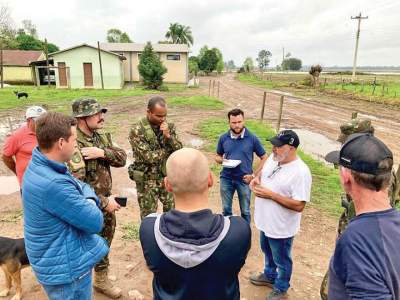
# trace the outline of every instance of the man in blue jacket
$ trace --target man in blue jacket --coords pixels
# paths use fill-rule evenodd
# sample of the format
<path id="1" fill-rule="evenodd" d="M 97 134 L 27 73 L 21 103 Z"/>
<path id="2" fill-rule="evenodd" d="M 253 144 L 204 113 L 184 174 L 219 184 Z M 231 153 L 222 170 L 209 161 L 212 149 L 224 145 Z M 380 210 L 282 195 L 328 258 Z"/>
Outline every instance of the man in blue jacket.
<path id="1" fill-rule="evenodd" d="M 93 190 L 86 184 L 76 179 L 69 173 L 65 163 L 69 161 L 76 148 L 76 120 L 59 113 L 51 112 L 44 115 L 37 120 L 36 131 L 38 146 L 32 153 L 32 159 L 25 173 L 22 194 L 24 210 L 24 230 L 26 251 L 33 270 L 38 280 L 43 286 L 50 300 L 68 300 L 77 299 L 84 300 L 92 298 L 92 267 L 108 253 L 107 242 L 95 233 L 100 232 L 103 226 L 103 215 L 98 207 L 99 201 Z"/>
<path id="2" fill-rule="evenodd" d="M 169 158 L 166 165 L 167 176 L 165 180 L 165 185 L 168 192 L 172 192 L 175 200 L 175 208 L 161 215 L 150 215 L 142 220 L 140 231 L 140 239 L 147 265 L 154 274 L 153 285 L 154 299 L 171 300 L 187 299 L 194 300 L 240 300 L 240 294 L 238 274 L 245 262 L 251 243 L 251 234 L 250 227 L 243 218 L 236 216 L 225 217 L 220 214 L 214 214 L 208 207 L 208 192 L 213 182 L 207 159 L 199 150 L 184 148 L 173 153 Z"/>

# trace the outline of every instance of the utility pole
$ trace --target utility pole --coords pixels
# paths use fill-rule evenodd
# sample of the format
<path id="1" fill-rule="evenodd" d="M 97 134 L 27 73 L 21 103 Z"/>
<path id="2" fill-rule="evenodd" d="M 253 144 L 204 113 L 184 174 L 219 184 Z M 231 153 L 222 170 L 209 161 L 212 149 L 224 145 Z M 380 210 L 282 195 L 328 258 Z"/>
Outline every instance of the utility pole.
<path id="1" fill-rule="evenodd" d="M 364 19 L 368 19 L 368 15 L 367 17 L 362 17 L 361 12 L 360 12 L 358 16 L 352 17 L 350 18 L 353 19 L 357 19 L 358 21 L 358 27 L 356 37 L 356 42 L 354 58 L 353 65 L 352 80 L 354 81 L 356 77 L 356 68 L 357 58 L 358 48 L 360 33 L 360 28 L 361 20 Z"/>
<path id="2" fill-rule="evenodd" d="M 45 52 L 46 65 L 47 75 L 47 82 L 49 88 L 50 86 L 50 75 L 49 62 L 48 51 L 48 47 L 47 38 L 45 38 L 45 50 L 44 48 Z"/>
<path id="3" fill-rule="evenodd" d="M 0 77 L 1 75 L 0 80 L 1 89 L 3 89 L 4 85 L 3 82 L 4 78 L 3 73 L 3 43 L 0 39 Z"/>
<path id="4" fill-rule="evenodd" d="M 103 74 L 102 66 L 101 53 L 99 41 L 97 42 L 98 48 L 97 46 L 98 50 L 99 63 L 100 71 L 101 83 L 102 89 L 104 89 L 104 85 Z"/>

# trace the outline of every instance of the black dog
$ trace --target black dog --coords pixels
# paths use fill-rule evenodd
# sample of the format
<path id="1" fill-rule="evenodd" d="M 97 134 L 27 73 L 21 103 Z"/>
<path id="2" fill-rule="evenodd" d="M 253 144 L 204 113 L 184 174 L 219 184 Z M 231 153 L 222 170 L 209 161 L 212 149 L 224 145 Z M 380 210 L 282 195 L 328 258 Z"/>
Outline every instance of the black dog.
<path id="1" fill-rule="evenodd" d="M 4 237 L 0 237 L 0 265 L 4 272 L 6 281 L 6 288 L 0 292 L 0 297 L 4 297 L 8 295 L 12 286 L 12 282 L 14 282 L 16 289 L 16 295 L 10 300 L 20 300 L 22 297 L 21 274 L 21 269 L 30 265 L 25 249 L 24 238 L 17 239 L 13 239 Z"/>
<path id="2" fill-rule="evenodd" d="M 28 93 L 24 92 L 22 92 L 14 91 L 14 93 L 18 98 L 19 100 L 21 97 L 25 97 L 26 100 L 28 97 Z"/>

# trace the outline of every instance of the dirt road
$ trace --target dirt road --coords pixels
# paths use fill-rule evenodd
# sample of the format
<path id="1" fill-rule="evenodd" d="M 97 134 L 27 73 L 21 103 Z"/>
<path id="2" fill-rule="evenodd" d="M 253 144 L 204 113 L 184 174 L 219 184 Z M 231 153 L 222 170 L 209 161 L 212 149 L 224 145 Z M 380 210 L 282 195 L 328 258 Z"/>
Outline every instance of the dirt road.
<path id="1" fill-rule="evenodd" d="M 293 252 L 294 270 L 288 299 L 298 300 L 319 299 L 319 287 L 333 249 L 336 232 L 336 220 L 328 215 L 310 206 L 303 213 L 301 233 L 295 238 Z M 282 127 L 296 127 L 321 133 L 332 139 L 336 139 L 339 123 L 349 119 L 355 106 L 363 112 L 375 118 L 374 123 L 378 133 L 392 148 L 396 153 L 400 153 L 396 141 L 400 136 L 396 117 L 398 112 L 373 104 L 365 105 L 350 101 L 337 101 L 333 106 L 318 102 L 314 99 L 304 101 L 293 97 L 288 97 L 284 110 L 284 116 Z M 127 194 L 129 198 L 128 207 L 117 212 L 117 228 L 110 256 L 111 263 L 110 275 L 116 276 L 116 284 L 123 289 L 123 299 L 128 299 L 128 292 L 135 289 L 144 295 L 146 300 L 152 298 L 151 280 L 152 276 L 145 265 L 139 241 L 122 239 L 124 233 L 123 226 L 132 223 L 139 223 L 138 207 L 133 182 L 129 180 L 126 168 L 112 169 L 114 186 L 113 190 L 114 194 Z M 259 117 L 262 100 L 262 89 L 250 87 L 234 80 L 233 76 L 221 77 L 220 97 L 227 105 L 226 110 L 239 104 L 250 117 Z M 118 126 L 114 135 L 116 142 L 128 152 L 129 146 L 127 140 L 128 130 L 133 120 L 143 115 L 147 97 L 133 97 L 122 101 L 116 101 L 110 105 L 106 122 L 111 122 Z M 259 247 L 259 233 L 252 225 L 252 246 L 245 265 L 240 274 L 240 282 L 242 299 L 253 300 L 265 299 L 269 289 L 265 287 L 254 287 L 247 281 L 251 273 L 261 271 L 263 267 L 263 256 Z M 168 117 L 176 123 L 181 137 L 186 145 L 193 146 L 193 141 L 198 141 L 196 125 L 201 120 L 210 116 L 226 116 L 224 111 L 210 111 L 182 108 L 170 108 Z M 21 200 L 18 192 L 7 196 L 0 195 L 0 236 L 23 237 L 23 224 L 21 216 Z M 25 299 L 47 299 L 29 267 L 23 270 L 23 287 Z M 221 212 L 218 177 L 210 193 L 210 206 L 214 212 Z M 278 96 L 268 98 L 267 103 L 266 118 L 273 122 L 277 116 Z M 202 85 L 200 89 L 192 89 L 191 94 L 208 94 L 208 78 L 202 78 Z M 103 300 L 108 299 L 96 293 L 94 299 Z M 0 274 L 0 286 L 4 285 L 4 277 Z M 235 200 L 234 213 L 240 213 Z M 210 164 L 213 155 L 209 152 Z"/>
<path id="2" fill-rule="evenodd" d="M 376 135 L 384 141 L 390 148 L 393 152 L 395 157 L 395 163 L 400 163 L 400 125 L 400 110 L 398 108 L 376 103 L 357 100 L 345 99 L 322 95 L 304 99 L 288 95 L 285 98 L 281 128 L 299 128 L 322 134 L 327 137 L 333 140 L 337 139 L 340 124 L 346 121 L 350 120 L 352 112 L 357 111 L 360 117 L 370 118 L 375 128 Z M 205 93 L 208 93 L 208 83 L 210 79 L 216 80 L 220 81 L 220 98 L 232 107 L 239 105 L 253 118 L 260 118 L 262 101 L 264 89 L 248 85 L 240 82 L 234 79 L 234 74 L 229 74 L 226 76 L 215 78 L 202 78 L 201 81 Z M 265 111 L 265 119 L 275 125 L 278 116 L 279 104 L 279 91 L 275 91 L 275 94 L 268 93 Z"/>

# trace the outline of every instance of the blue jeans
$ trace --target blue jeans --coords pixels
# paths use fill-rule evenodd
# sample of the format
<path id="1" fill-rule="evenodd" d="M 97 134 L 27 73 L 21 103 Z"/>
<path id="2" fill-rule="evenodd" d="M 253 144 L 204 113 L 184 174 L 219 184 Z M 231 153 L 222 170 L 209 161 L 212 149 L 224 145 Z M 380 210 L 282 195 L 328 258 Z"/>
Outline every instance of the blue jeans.
<path id="1" fill-rule="evenodd" d="M 274 283 L 274 289 L 285 292 L 289 289 L 290 285 L 290 281 L 292 273 L 292 264 L 291 251 L 294 237 L 278 239 L 271 238 L 267 237 L 261 230 L 260 235 L 260 240 L 261 248 L 265 256 L 265 264 L 264 273 L 267 278 Z"/>
<path id="2" fill-rule="evenodd" d="M 232 201 L 235 190 L 236 191 L 239 199 L 239 203 L 241 212 L 241 216 L 250 224 L 251 217 L 250 210 L 250 205 L 251 191 L 248 184 L 247 184 L 242 180 L 228 179 L 220 176 L 220 192 L 222 200 L 223 212 L 224 216 L 232 216 Z"/>
<path id="3" fill-rule="evenodd" d="M 73 282 L 69 284 L 55 285 L 43 285 L 49 300 L 92 300 L 92 270 L 88 271 L 90 272 L 84 274 Z"/>

